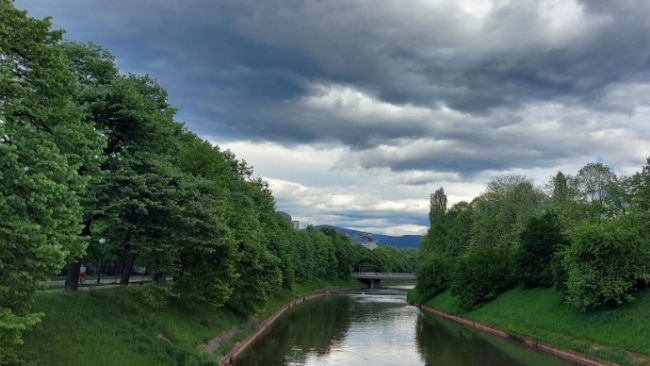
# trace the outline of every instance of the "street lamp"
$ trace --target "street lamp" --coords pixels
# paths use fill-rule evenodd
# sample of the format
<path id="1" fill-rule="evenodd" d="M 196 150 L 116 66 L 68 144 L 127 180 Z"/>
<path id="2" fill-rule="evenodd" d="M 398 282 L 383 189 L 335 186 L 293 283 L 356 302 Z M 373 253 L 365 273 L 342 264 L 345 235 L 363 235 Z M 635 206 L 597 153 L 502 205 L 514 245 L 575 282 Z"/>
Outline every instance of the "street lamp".
<path id="1" fill-rule="evenodd" d="M 107 240 L 104 238 L 100 238 L 98 241 L 100 245 L 98 252 L 97 274 L 97 284 L 99 285 L 101 281 L 101 257 L 103 244 L 105 244 Z"/>

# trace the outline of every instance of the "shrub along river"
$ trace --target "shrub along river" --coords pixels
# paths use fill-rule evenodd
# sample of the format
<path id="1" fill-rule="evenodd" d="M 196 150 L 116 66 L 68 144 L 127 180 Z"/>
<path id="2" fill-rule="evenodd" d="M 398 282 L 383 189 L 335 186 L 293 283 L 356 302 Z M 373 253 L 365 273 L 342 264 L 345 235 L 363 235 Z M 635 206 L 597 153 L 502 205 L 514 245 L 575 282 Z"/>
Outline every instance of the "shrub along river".
<path id="1" fill-rule="evenodd" d="M 296 306 L 281 317 L 234 362 L 235 366 L 324 365 L 342 365 L 351 366 L 372 365 L 395 366 L 426 365 L 497 365 L 501 366 L 516 365 L 570 365 L 565 362 L 517 345 L 503 339 L 475 331 L 432 315 L 422 313 L 418 308 L 407 305 L 405 293 L 394 290 L 380 289 L 357 292 L 350 292 L 305 302 Z"/>

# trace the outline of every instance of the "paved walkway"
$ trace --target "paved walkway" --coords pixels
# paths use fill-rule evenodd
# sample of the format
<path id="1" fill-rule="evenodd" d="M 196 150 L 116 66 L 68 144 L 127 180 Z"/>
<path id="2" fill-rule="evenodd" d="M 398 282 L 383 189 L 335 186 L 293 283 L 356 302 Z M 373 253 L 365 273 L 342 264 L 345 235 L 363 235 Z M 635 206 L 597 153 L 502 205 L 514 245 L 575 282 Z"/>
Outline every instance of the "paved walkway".
<path id="1" fill-rule="evenodd" d="M 119 286 L 119 276 L 102 276 L 100 284 L 97 284 L 97 279 L 96 275 L 91 277 L 87 277 L 86 280 L 79 285 L 79 290 L 88 290 L 97 289 L 114 288 Z M 59 278 L 45 281 L 39 281 L 39 285 L 43 286 L 43 291 L 56 291 L 63 290 L 65 286 L 65 279 Z M 129 284 L 139 284 L 152 281 L 152 276 L 138 275 L 134 275 L 130 277 Z"/>

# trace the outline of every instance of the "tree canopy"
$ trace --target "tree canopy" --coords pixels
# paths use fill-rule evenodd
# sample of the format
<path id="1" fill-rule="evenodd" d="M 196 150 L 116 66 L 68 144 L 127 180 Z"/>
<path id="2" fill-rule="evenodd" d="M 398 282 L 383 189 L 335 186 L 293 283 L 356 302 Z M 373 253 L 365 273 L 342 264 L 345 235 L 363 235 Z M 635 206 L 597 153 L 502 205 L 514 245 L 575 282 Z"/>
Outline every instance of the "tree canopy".
<path id="1" fill-rule="evenodd" d="M 457 296 L 462 306 L 469 309 L 491 300 L 507 289 L 520 283 L 529 287 L 556 286 L 565 292 L 567 300 L 583 310 L 604 306 L 618 305 L 633 300 L 636 290 L 648 284 L 650 245 L 647 223 L 650 219 L 648 200 L 650 189 L 650 159 L 642 171 L 630 177 L 616 176 L 610 168 L 601 163 L 586 164 L 574 177 L 560 172 L 551 178 L 545 190 L 537 188 L 526 178 L 519 176 L 501 176 L 489 183 L 486 191 L 469 203 L 460 202 L 446 212 L 436 210 L 435 202 L 443 202 L 440 189 L 432 197 L 432 212 L 437 211 L 429 229 L 421 243 L 417 289 L 421 296 L 429 297 L 447 289 Z"/>

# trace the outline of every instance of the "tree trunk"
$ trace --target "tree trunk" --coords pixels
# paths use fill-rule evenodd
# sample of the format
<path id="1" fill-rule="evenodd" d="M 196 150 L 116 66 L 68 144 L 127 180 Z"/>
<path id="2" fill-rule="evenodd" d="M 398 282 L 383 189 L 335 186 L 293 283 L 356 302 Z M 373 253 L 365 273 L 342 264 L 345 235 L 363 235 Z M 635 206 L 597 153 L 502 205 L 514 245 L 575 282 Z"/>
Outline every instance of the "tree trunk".
<path id="1" fill-rule="evenodd" d="M 134 262 L 135 258 L 135 254 L 134 252 L 130 250 L 126 250 L 124 261 L 124 266 L 122 270 L 120 282 L 120 285 L 128 285 Z"/>
<path id="2" fill-rule="evenodd" d="M 77 260 L 79 261 L 69 263 L 67 267 L 67 276 L 65 284 L 65 290 L 75 291 L 78 289 L 79 281 L 80 274 L 81 260 Z"/>

